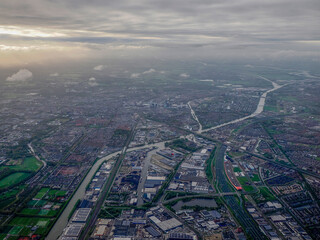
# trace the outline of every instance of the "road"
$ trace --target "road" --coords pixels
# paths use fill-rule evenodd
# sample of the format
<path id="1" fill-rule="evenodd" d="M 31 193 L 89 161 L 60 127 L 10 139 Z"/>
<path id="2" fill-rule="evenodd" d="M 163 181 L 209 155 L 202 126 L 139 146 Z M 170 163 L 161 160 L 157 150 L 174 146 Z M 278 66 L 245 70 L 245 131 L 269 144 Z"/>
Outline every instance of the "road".
<path id="1" fill-rule="evenodd" d="M 43 163 L 43 167 L 41 168 L 45 168 L 47 165 L 46 161 L 42 160 L 35 152 L 30 142 L 28 145 L 28 147 L 33 155 L 34 155 L 35 158 Z"/>
<path id="2" fill-rule="evenodd" d="M 144 160 L 144 164 L 143 168 L 141 172 L 141 176 L 139 184 L 137 190 L 137 206 L 139 206 L 143 205 L 144 201 L 143 200 L 143 190 L 144 186 L 147 176 L 148 170 L 150 163 L 152 155 L 153 155 L 160 149 L 164 149 L 164 143 L 162 143 L 161 146 L 160 146 L 153 150 L 149 152 Z"/>
<path id="3" fill-rule="evenodd" d="M 122 150 L 111 171 L 103 190 L 100 195 L 94 207 L 93 212 L 90 219 L 86 224 L 81 234 L 79 239 L 82 240 L 86 239 L 89 234 L 91 229 L 94 228 L 97 218 L 105 199 L 111 188 L 114 182 L 115 178 L 118 173 L 124 159 L 125 158 L 127 149 L 135 132 L 135 128 L 133 128 L 130 135 L 127 140 L 125 145 Z"/>
<path id="4" fill-rule="evenodd" d="M 199 130 L 198 128 L 197 133 L 201 133 L 202 131 L 202 125 L 199 120 L 195 113 L 195 112 L 192 107 L 191 105 L 191 101 L 188 102 L 189 109 L 190 107 L 191 114 L 194 119 L 195 120 L 196 120 L 199 126 Z"/>
<path id="5" fill-rule="evenodd" d="M 224 197 L 225 201 L 232 211 L 236 218 L 243 227 L 245 232 L 249 235 L 256 240 L 265 240 L 266 238 L 260 230 L 256 223 L 246 211 L 240 202 L 239 205 L 235 196 L 229 196 L 229 195 Z M 231 192 L 232 190 L 228 183 L 228 182 L 224 173 L 224 158 L 227 147 L 224 145 L 217 148 L 216 169 L 216 178 L 220 187 L 222 192 Z"/>
<path id="6" fill-rule="evenodd" d="M 197 198 L 206 197 L 220 197 L 227 196 L 238 195 L 238 193 L 236 192 L 222 192 L 220 193 L 205 194 L 195 195 L 189 195 L 177 197 L 174 197 L 174 198 L 163 201 L 162 200 L 162 204 L 165 204 L 173 201 L 187 199 L 193 197 Z"/>

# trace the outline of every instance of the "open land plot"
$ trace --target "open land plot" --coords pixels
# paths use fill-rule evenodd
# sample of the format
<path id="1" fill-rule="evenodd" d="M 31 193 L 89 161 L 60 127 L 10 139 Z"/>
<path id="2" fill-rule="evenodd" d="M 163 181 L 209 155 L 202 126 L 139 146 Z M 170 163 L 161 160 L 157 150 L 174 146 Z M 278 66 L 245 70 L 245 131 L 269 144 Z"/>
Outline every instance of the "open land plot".
<path id="1" fill-rule="evenodd" d="M 51 196 L 60 197 L 65 196 L 67 192 L 68 191 L 60 190 L 50 189 L 47 194 L 47 195 L 51 197 Z"/>
<path id="2" fill-rule="evenodd" d="M 233 171 L 236 172 L 242 172 L 240 168 L 238 167 L 234 167 Z"/>
<path id="3" fill-rule="evenodd" d="M 2 166 L 0 169 L 0 172 L 3 168 L 7 167 L 15 171 L 30 171 L 34 172 L 40 170 L 38 169 L 42 166 L 42 162 L 38 160 L 34 157 L 27 157 L 29 158 L 25 158 L 21 164 L 17 165 L 6 166 Z"/>
<path id="4" fill-rule="evenodd" d="M 13 189 L 11 189 L 0 194 L 0 198 L 1 200 L 3 199 L 7 199 L 15 196 L 26 186 L 24 185 L 20 186 L 18 186 Z"/>
<path id="5" fill-rule="evenodd" d="M 40 216 L 48 216 L 52 217 L 56 215 L 57 211 L 53 210 L 45 209 L 41 209 L 39 213 Z"/>
<path id="6" fill-rule="evenodd" d="M 262 195 L 266 200 L 271 201 L 276 199 L 275 197 L 270 191 L 267 187 L 261 187 L 259 188 L 261 195 L 262 193 Z"/>
<path id="7" fill-rule="evenodd" d="M 260 179 L 258 175 L 259 174 L 255 174 L 251 177 L 252 181 L 256 182 L 260 181 Z"/>
<path id="8" fill-rule="evenodd" d="M 49 189 L 50 188 L 43 188 L 41 189 L 40 189 L 36 196 L 33 198 L 37 199 L 41 199 L 45 196 Z"/>
<path id="9" fill-rule="evenodd" d="M 5 208 L 16 200 L 17 195 L 24 189 L 25 185 L 21 185 L 23 186 L 18 186 L 14 188 L 4 192 L 0 194 L 0 209 L 4 209 L 5 211 Z"/>
<path id="10" fill-rule="evenodd" d="M 16 217 L 10 221 L 9 225 L 14 226 L 32 226 L 45 227 L 49 224 L 50 220 L 50 219 L 45 218 L 41 218 L 25 217 Z"/>
<path id="11" fill-rule="evenodd" d="M 24 180 L 30 176 L 30 173 L 20 172 L 15 172 L 17 173 L 13 173 L 6 177 L 0 180 L 0 188 L 6 188 L 16 184 L 23 181 Z"/>
<path id="12" fill-rule="evenodd" d="M 21 214 L 30 215 L 37 215 L 39 213 L 39 209 L 35 209 L 25 208 L 21 211 Z"/>
<path id="13" fill-rule="evenodd" d="M 14 226 L 14 228 L 13 226 L 9 232 L 10 235 L 18 235 L 23 228 L 22 226 Z"/>
<path id="14" fill-rule="evenodd" d="M 247 177 L 237 177 L 238 180 L 242 186 L 243 189 L 248 192 L 254 191 L 254 187 L 250 185 L 250 183 Z"/>

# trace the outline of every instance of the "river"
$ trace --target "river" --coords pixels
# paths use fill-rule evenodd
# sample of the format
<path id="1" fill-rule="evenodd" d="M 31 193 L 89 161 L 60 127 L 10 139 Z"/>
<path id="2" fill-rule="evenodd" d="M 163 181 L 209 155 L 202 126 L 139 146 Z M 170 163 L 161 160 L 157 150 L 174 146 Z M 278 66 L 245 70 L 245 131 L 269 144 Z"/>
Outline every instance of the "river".
<path id="1" fill-rule="evenodd" d="M 262 79 L 266 79 L 264 80 L 271 82 L 273 86 L 273 88 L 266 91 L 261 95 L 256 109 L 253 113 L 247 116 L 224 123 L 207 129 L 202 130 L 201 133 L 206 132 L 232 124 L 240 122 L 247 119 L 252 118 L 257 116 L 263 112 L 266 98 L 268 93 L 272 92 L 285 86 L 289 84 L 279 85 L 277 84 L 268 79 L 264 78 Z"/>
<path id="2" fill-rule="evenodd" d="M 82 199 L 85 195 L 86 188 L 94 174 L 102 163 L 107 160 L 123 152 L 127 151 L 127 148 L 124 148 L 123 150 L 113 153 L 102 158 L 97 161 L 92 167 L 79 187 L 58 219 L 46 238 L 48 240 L 56 240 L 62 233 L 64 229 L 68 223 L 68 218 L 72 210 L 78 199 Z M 271 82 L 273 86 L 273 88 L 264 92 L 261 96 L 255 112 L 250 115 L 225 123 L 218 125 L 214 127 L 203 130 L 202 126 L 197 117 L 189 102 L 188 101 L 188 105 L 191 111 L 193 118 L 197 121 L 199 125 L 199 130 L 196 132 L 201 133 L 206 132 L 215 129 L 235 123 L 254 117 L 262 113 L 263 111 L 267 94 L 280 88 L 286 85 L 279 85 L 275 83 L 268 79 L 262 78 Z M 145 146 L 136 147 L 128 149 L 128 151 L 132 151 L 144 148 L 153 147 L 163 148 L 165 141 L 159 143 L 144 145 Z"/>
<path id="3" fill-rule="evenodd" d="M 142 146 L 126 149 L 125 147 L 123 150 L 115 152 L 102 158 L 95 162 L 95 164 L 93 165 L 88 173 L 74 194 L 66 207 L 63 212 L 59 217 L 51 230 L 46 238 L 48 240 L 56 240 L 62 233 L 64 228 L 67 226 L 68 222 L 68 218 L 74 206 L 78 200 L 79 199 L 83 199 L 85 195 L 87 185 L 91 182 L 90 181 L 95 173 L 103 162 L 110 159 L 118 154 L 119 154 L 127 150 L 127 151 L 131 151 L 152 147 L 163 148 L 166 141 L 157 143 L 153 144 L 150 144 Z"/>

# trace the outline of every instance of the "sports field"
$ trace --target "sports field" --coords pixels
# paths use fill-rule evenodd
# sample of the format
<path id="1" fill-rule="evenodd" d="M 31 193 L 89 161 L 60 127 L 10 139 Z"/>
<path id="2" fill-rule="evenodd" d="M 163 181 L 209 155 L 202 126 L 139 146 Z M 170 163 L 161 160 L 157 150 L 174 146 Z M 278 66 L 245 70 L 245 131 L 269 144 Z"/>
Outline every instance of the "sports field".
<path id="1" fill-rule="evenodd" d="M 33 198 L 37 199 L 41 199 L 45 196 L 49 189 L 50 188 L 43 188 L 41 189 L 40 189 L 36 196 Z"/>
<path id="2" fill-rule="evenodd" d="M 49 224 L 50 220 L 51 219 L 45 218 L 21 217 L 16 217 L 11 221 L 10 221 L 9 225 L 14 226 L 32 226 L 45 227 Z"/>

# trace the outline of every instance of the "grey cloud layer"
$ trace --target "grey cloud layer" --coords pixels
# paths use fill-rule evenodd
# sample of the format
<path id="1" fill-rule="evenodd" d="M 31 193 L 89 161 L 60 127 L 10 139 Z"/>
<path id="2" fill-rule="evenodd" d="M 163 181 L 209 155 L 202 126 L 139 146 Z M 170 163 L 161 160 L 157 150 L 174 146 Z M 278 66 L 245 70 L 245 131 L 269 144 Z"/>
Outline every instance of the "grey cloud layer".
<path id="1" fill-rule="evenodd" d="M 34 28 L 47 28 L 66 33 L 66 37 L 55 37 L 44 40 L 64 42 L 76 42 L 98 44 L 131 44 L 148 45 L 160 47 L 177 47 L 186 45 L 191 47 L 214 46 L 229 48 L 241 48 L 250 46 L 261 47 L 281 48 L 298 41 L 320 41 L 320 33 L 318 29 L 320 20 L 320 0 L 270 0 L 266 1 L 258 0 L 218 0 L 214 1 L 204 0 L 195 1 L 187 0 L 138 0 L 134 1 L 124 0 L 111 1 L 95 0 L 90 1 L 84 0 L 31 0 L 27 1 L 15 0 L 1 0 L 0 5 L 0 24 L 5 25 L 10 25 Z"/>

